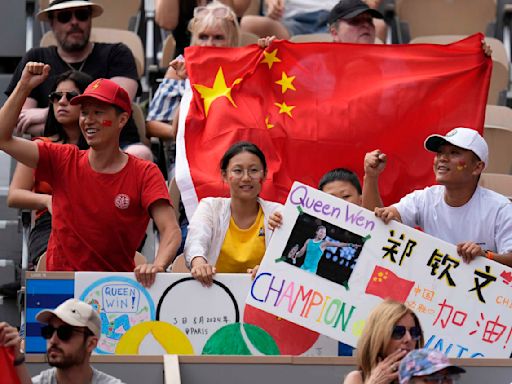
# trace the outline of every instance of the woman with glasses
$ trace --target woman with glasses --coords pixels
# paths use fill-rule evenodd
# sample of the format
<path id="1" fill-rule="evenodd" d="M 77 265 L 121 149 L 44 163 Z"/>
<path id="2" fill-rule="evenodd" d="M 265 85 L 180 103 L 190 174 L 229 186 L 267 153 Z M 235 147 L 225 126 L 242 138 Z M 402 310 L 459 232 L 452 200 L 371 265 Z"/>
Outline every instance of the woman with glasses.
<path id="1" fill-rule="evenodd" d="M 377 305 L 369 315 L 356 349 L 356 362 L 359 369 L 349 373 L 344 380 L 344 384 L 381 384 L 398 383 L 399 368 L 400 362 L 409 351 L 422 348 L 424 344 L 423 333 L 419 320 L 414 312 L 401 303 L 388 299 Z"/>
<path id="2" fill-rule="evenodd" d="M 176 44 L 176 52 L 178 55 L 183 53 L 185 47 L 189 46 L 191 37 L 187 28 L 188 23 L 194 16 L 194 8 L 204 6 L 211 1 L 208 0 L 155 0 L 155 19 L 158 25 L 165 30 L 172 31 Z M 221 0 L 220 2 L 231 8 L 236 14 L 238 19 L 243 16 L 245 12 L 251 3 L 251 0 Z"/>
<path id="3" fill-rule="evenodd" d="M 260 263 L 271 235 L 265 230 L 268 226 L 268 217 L 276 210 L 281 208 L 281 204 L 265 201 L 259 197 L 260 192 L 267 173 L 267 165 L 265 157 L 261 150 L 251 142 L 238 142 L 231 146 L 225 153 L 220 162 L 220 170 L 222 178 L 229 187 L 230 198 L 205 198 L 201 200 L 191 220 L 185 245 L 184 255 L 193 277 L 206 286 L 210 286 L 213 281 L 213 276 L 216 272 L 223 273 L 245 273 L 255 269 Z"/>
<path id="4" fill-rule="evenodd" d="M 157 137 L 167 140 L 174 140 L 176 136 L 177 120 L 176 112 L 187 85 L 187 76 L 183 57 L 180 55 L 178 59 L 172 61 L 150 104 L 147 120 L 147 135 Z M 191 35 L 191 46 L 237 47 L 239 43 L 239 26 L 234 12 L 227 6 L 219 2 L 214 1 L 206 6 L 202 6 L 194 8 L 194 16 L 187 25 Z"/>
<path id="5" fill-rule="evenodd" d="M 81 94 L 92 80 L 90 76 L 82 72 L 74 71 L 68 71 L 58 76 L 49 96 L 49 103 L 48 116 L 45 124 L 43 136 L 34 139 L 62 144 L 75 144 L 81 149 L 87 149 L 88 145 L 82 135 L 79 125 L 80 106 L 74 106 L 70 105 L 70 99 Z M 39 258 L 46 250 L 48 241 L 51 231 L 51 215 L 52 189 L 47 183 L 38 181 L 34 176 L 34 170 L 18 162 L 15 170 L 7 198 L 8 207 L 36 210 L 35 224 L 29 235 L 29 259 L 33 266 L 37 265 Z"/>

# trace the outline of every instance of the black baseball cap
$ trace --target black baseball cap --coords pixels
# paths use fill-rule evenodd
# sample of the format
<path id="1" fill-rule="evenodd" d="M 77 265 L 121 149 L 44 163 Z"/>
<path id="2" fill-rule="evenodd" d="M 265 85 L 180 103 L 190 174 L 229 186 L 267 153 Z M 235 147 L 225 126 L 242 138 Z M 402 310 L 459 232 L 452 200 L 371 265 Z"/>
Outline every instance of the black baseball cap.
<path id="1" fill-rule="evenodd" d="M 366 3 L 361 0 L 340 0 L 332 9 L 329 14 L 328 19 L 328 24 L 330 25 L 335 23 L 338 19 L 348 20 L 354 18 L 362 13 L 367 12 L 374 18 L 383 19 L 383 15 L 378 11 L 369 7 Z"/>

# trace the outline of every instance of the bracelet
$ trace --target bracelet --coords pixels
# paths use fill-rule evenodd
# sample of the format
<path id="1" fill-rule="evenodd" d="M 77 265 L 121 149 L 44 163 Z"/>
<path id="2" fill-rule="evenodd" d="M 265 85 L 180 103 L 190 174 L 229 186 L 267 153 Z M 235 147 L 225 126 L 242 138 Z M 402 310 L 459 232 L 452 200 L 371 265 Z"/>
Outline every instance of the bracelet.
<path id="1" fill-rule="evenodd" d="M 13 362 L 13 364 L 15 367 L 20 365 L 24 363 L 25 361 L 25 354 L 23 354 L 20 357 L 16 358 Z"/>
<path id="2" fill-rule="evenodd" d="M 495 254 L 495 253 L 489 250 L 485 251 L 485 256 L 490 260 L 494 260 Z"/>

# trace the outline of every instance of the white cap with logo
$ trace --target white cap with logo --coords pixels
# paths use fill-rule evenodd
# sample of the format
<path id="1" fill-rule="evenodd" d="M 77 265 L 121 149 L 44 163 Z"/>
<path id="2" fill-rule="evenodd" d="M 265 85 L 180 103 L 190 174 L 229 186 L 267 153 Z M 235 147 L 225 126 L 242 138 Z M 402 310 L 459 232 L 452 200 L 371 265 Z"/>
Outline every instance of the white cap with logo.
<path id="1" fill-rule="evenodd" d="M 440 146 L 446 143 L 449 143 L 455 146 L 465 149 L 470 150 L 477 155 L 479 159 L 487 165 L 488 163 L 488 145 L 482 136 L 474 129 L 458 127 L 458 128 L 453 129 L 444 136 L 435 134 L 430 136 L 425 140 L 424 145 L 427 150 L 437 153 Z"/>
<path id="2" fill-rule="evenodd" d="M 53 310 L 43 310 L 36 315 L 36 318 L 39 322 L 47 324 L 54 315 L 64 322 L 70 325 L 80 327 L 87 327 L 93 334 L 99 338 L 101 334 L 101 318 L 91 305 L 74 298 L 72 299 L 68 299 Z"/>

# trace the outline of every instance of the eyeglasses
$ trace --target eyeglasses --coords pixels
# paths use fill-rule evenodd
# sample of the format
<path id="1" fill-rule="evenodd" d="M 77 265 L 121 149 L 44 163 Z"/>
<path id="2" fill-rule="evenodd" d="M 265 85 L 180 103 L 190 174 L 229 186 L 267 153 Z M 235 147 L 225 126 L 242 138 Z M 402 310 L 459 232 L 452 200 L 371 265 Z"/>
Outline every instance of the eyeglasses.
<path id="1" fill-rule="evenodd" d="M 407 329 L 405 326 L 398 325 L 394 325 L 392 333 L 391 338 L 395 340 L 401 340 L 405 335 L 407 331 L 408 331 L 410 335 L 413 340 L 417 340 L 421 338 L 422 333 L 420 328 L 416 326 Z"/>
<path id="2" fill-rule="evenodd" d="M 44 339 L 50 339 L 53 335 L 56 330 L 59 339 L 63 341 L 68 341 L 72 336 L 73 332 L 76 332 L 86 334 L 91 334 L 91 332 L 87 329 L 83 331 L 77 328 L 70 325 L 62 325 L 56 328 L 50 325 L 46 325 L 41 328 L 41 334 Z"/>
<path id="3" fill-rule="evenodd" d="M 439 374 L 437 375 L 431 375 L 423 377 L 421 377 L 422 382 L 424 382 L 430 384 L 454 384 L 458 382 L 460 378 L 460 374 Z M 415 377 L 418 378 L 420 377 Z"/>
<path id="4" fill-rule="evenodd" d="M 69 101 L 73 98 L 79 95 L 79 93 L 75 91 L 63 92 L 58 91 L 54 91 L 49 94 L 48 97 L 50 101 L 51 102 L 55 102 L 61 100 L 61 98 L 65 95 L 67 100 Z"/>
<path id="5" fill-rule="evenodd" d="M 204 17 L 209 14 L 212 13 L 214 17 L 218 18 L 222 18 L 233 19 L 233 15 L 231 13 L 229 8 L 220 6 L 221 7 L 212 7 L 200 6 L 195 8 L 194 9 L 194 18 L 200 18 Z"/>
<path id="6" fill-rule="evenodd" d="M 254 168 L 248 169 L 234 168 L 229 171 L 232 177 L 237 179 L 241 179 L 246 173 L 250 179 L 257 179 L 261 178 L 263 174 L 263 170 Z"/>
<path id="7" fill-rule="evenodd" d="M 88 20 L 91 16 L 91 10 L 87 8 L 80 8 L 82 9 L 70 10 L 66 10 L 58 12 L 55 12 L 55 17 L 59 23 L 60 23 L 64 24 L 69 22 L 72 18 L 73 14 L 77 20 L 83 22 Z"/>

